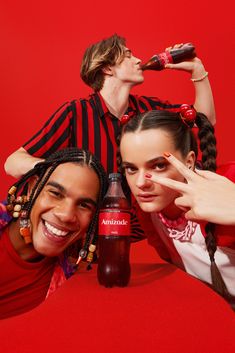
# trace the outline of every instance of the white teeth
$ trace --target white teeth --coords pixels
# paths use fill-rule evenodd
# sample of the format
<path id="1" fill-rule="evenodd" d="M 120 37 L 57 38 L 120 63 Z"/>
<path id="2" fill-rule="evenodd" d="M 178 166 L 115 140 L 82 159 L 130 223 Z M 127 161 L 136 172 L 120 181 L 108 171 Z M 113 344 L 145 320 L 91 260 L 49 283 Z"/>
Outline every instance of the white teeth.
<path id="1" fill-rule="evenodd" d="M 48 230 L 49 231 L 55 235 L 57 236 L 61 236 L 61 237 L 65 236 L 70 232 L 63 231 L 59 229 L 56 228 L 47 222 L 45 220 L 45 225 Z"/>

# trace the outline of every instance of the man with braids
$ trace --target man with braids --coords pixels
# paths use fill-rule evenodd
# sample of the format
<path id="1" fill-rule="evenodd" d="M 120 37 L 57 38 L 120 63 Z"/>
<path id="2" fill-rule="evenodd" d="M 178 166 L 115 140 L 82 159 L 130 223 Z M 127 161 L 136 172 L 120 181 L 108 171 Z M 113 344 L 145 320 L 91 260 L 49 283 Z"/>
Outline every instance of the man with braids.
<path id="1" fill-rule="evenodd" d="M 203 218 L 203 223 L 198 216 L 198 223 L 188 212 L 188 204 L 183 202 L 177 189 L 169 180 L 175 181 L 176 185 L 183 182 L 187 183 L 184 177 L 169 160 L 174 155 L 185 167 L 193 171 L 197 162 L 198 149 L 196 139 L 191 128 L 195 123 L 198 128 L 198 134 L 202 156 L 202 163 L 199 167 L 215 173 L 216 167 L 216 142 L 213 128 L 204 114 L 195 112 L 190 106 L 183 104 L 179 113 L 164 111 L 153 111 L 141 114 L 125 123 L 124 121 L 120 142 L 121 165 L 131 190 L 140 207 L 139 218 L 148 238 L 149 243 L 154 246 L 164 259 L 173 263 L 211 286 L 232 304 L 235 296 L 235 227 L 218 225 L 208 222 L 212 218 Z M 217 171 L 235 181 L 235 164 L 231 163 Z M 167 187 L 166 179 L 170 183 L 171 188 Z M 161 181 L 158 185 L 158 176 Z"/>
<path id="2" fill-rule="evenodd" d="M 18 180 L 8 191 L 7 204 L 1 205 L 0 220 L 0 251 L 1 255 L 0 278 L 0 319 L 20 314 L 33 308 L 42 302 L 45 298 L 74 273 L 81 259 L 87 259 L 89 267 L 94 254 L 96 238 L 95 234 L 99 207 L 107 187 L 106 173 L 98 160 L 89 152 L 74 147 L 55 152 L 43 162 L 39 163 L 31 170 Z M 27 195 L 24 193 L 27 188 Z"/>

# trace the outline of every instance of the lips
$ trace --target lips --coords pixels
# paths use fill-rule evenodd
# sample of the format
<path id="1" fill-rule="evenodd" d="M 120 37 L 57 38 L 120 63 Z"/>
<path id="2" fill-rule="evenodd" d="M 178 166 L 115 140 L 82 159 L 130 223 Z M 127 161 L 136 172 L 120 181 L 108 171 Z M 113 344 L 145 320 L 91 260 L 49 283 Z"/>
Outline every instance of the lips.
<path id="1" fill-rule="evenodd" d="M 139 201 L 144 202 L 150 202 L 154 201 L 157 196 L 158 195 L 150 194 L 138 194 L 137 197 Z"/>
<path id="2" fill-rule="evenodd" d="M 67 240 L 68 236 L 72 235 L 70 230 L 60 229 L 60 228 L 53 225 L 47 221 L 43 221 L 43 233 L 45 236 L 47 238 L 52 241 L 57 242 L 63 242 Z"/>
<path id="3" fill-rule="evenodd" d="M 67 235 L 68 235 L 69 232 L 68 231 L 64 231 L 53 226 L 49 223 L 46 220 L 44 224 L 47 230 L 54 235 L 59 237 L 63 237 Z"/>

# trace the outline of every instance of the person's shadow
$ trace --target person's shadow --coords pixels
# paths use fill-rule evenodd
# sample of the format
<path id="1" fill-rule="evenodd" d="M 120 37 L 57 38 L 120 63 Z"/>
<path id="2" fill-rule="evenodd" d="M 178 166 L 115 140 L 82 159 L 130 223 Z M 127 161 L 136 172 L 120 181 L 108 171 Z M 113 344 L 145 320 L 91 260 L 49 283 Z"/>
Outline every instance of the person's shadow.
<path id="1" fill-rule="evenodd" d="M 129 286 L 133 287 L 137 286 L 141 286 L 150 283 L 154 281 L 159 280 L 163 277 L 170 275 L 172 273 L 178 269 L 173 265 L 166 263 L 155 263 L 157 264 L 152 263 L 148 264 L 149 263 L 133 263 L 135 264 L 131 264 L 131 278 Z"/>

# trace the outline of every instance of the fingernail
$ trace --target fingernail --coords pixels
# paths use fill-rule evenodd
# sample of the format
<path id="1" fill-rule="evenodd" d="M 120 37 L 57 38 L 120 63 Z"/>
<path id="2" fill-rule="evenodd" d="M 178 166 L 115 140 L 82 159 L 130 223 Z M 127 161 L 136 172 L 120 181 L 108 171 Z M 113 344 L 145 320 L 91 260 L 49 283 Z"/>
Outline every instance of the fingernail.
<path id="1" fill-rule="evenodd" d="M 171 156 L 172 155 L 168 152 L 164 152 L 163 154 L 165 158 L 166 157 L 167 158 Z"/>
<path id="2" fill-rule="evenodd" d="M 147 178 L 152 178 L 152 175 L 148 173 L 146 173 L 145 176 Z"/>

